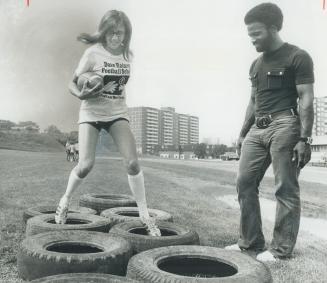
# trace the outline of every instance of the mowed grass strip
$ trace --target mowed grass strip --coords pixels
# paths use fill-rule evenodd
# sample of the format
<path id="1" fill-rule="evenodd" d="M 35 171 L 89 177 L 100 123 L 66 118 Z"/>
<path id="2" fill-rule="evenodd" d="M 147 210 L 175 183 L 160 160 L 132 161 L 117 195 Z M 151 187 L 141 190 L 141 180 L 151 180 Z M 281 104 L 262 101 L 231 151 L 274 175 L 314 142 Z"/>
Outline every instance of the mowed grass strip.
<path id="1" fill-rule="evenodd" d="M 168 165 L 144 160 L 141 163 L 144 171 L 147 191 L 147 196 L 149 207 L 164 210 L 172 214 L 176 223 L 184 225 L 199 232 L 201 244 L 210 246 L 221 247 L 236 242 L 238 234 L 239 210 L 231 208 L 223 202 L 218 201 L 217 197 L 229 194 L 235 194 L 235 173 L 199 167 L 189 167 L 180 162 Z M 65 153 L 40 153 L 0 150 L 0 191 L 1 195 L 0 204 L 1 209 L 0 224 L 1 230 L 0 253 L 0 282 L 23 282 L 17 277 L 16 254 L 20 242 L 25 236 L 22 221 L 23 211 L 29 207 L 42 204 L 49 205 L 57 203 L 65 188 L 69 174 L 75 163 L 70 163 L 65 160 Z M 325 242 L 302 231 L 299 236 L 294 259 L 268 264 L 275 282 L 325 282 L 327 277 L 327 248 Z M 126 173 L 121 160 L 106 158 L 98 158 L 94 168 L 74 197 L 73 204 L 78 204 L 78 195 L 85 193 L 123 193 L 130 194 L 128 186 Z M 306 200 L 313 204 L 306 210 L 314 214 L 316 207 L 321 207 L 324 195 L 323 187 L 308 183 L 304 190 L 312 189 L 314 194 L 321 192 L 321 199 L 317 196 Z M 262 191 L 266 197 L 273 198 L 273 180 L 268 178 L 264 180 Z M 268 244 L 271 239 L 273 224 L 264 220 L 264 231 Z M 309 191 L 304 193 L 310 195 Z"/>
<path id="2" fill-rule="evenodd" d="M 169 172 L 176 173 L 187 176 L 189 175 L 194 176 L 201 180 L 214 182 L 217 186 L 218 183 L 220 188 L 218 191 L 215 186 L 213 188 L 214 192 L 219 196 L 227 194 L 229 192 L 236 195 L 236 186 L 235 188 L 236 173 L 227 170 L 223 171 L 220 169 L 213 169 L 215 162 L 200 163 L 202 164 L 195 167 L 196 161 L 183 160 L 163 160 L 160 164 L 160 159 L 152 160 L 148 160 L 144 159 L 143 163 L 146 167 L 147 163 L 151 168 L 155 168 Z M 302 181 L 300 176 L 301 203 L 302 209 L 302 216 L 321 218 L 327 219 L 327 186 L 319 183 L 313 183 Z M 275 195 L 274 178 L 264 178 L 260 186 L 260 196 L 271 200 L 275 200 Z M 232 166 L 231 162 L 225 161 L 220 164 L 220 168 L 222 164 L 228 166 Z M 205 187 L 205 194 L 211 188 Z M 223 187 L 228 189 L 227 193 L 223 188 Z"/>

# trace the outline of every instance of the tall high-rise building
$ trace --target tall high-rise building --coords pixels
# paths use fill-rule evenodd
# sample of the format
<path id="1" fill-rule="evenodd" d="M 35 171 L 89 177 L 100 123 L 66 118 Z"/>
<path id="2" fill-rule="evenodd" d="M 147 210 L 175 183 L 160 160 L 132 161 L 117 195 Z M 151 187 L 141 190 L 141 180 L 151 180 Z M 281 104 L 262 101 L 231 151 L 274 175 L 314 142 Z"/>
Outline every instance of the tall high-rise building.
<path id="1" fill-rule="evenodd" d="M 323 135 L 327 135 L 327 96 L 323 97 L 315 97 L 314 102 L 314 120 L 313 131 L 312 135 L 319 136 Z"/>
<path id="2" fill-rule="evenodd" d="M 148 107 L 131 107 L 129 110 L 131 129 L 135 136 L 138 152 L 142 153 L 151 152 L 156 146 L 160 146 L 161 148 L 168 147 L 178 149 L 180 145 L 195 144 L 199 142 L 199 118 L 195 116 L 191 116 L 186 114 L 182 114 L 176 113 L 174 108 L 170 107 L 163 107 L 159 109 Z"/>
<path id="3" fill-rule="evenodd" d="M 171 146 L 175 144 L 176 143 L 176 139 L 174 139 L 174 134 L 176 131 L 175 114 L 176 116 L 175 109 L 171 107 L 161 107 L 159 113 L 159 137 L 160 135 L 159 141 L 159 145 L 166 146 Z"/>
<path id="4" fill-rule="evenodd" d="M 179 145 L 185 145 L 189 143 L 189 134 L 190 136 L 189 127 L 189 115 L 183 114 L 177 114 L 178 124 L 177 122 L 178 128 L 178 137 Z"/>
<path id="5" fill-rule="evenodd" d="M 137 151 L 140 153 L 150 152 L 153 148 L 155 146 L 159 144 L 159 110 L 155 108 L 149 107 L 133 107 L 129 109 L 130 123 L 131 129 L 134 135 L 136 142 Z"/>
<path id="6" fill-rule="evenodd" d="M 195 144 L 199 143 L 199 118 L 195 116 L 189 116 L 189 124 L 188 122 L 189 128 L 189 144 Z"/>

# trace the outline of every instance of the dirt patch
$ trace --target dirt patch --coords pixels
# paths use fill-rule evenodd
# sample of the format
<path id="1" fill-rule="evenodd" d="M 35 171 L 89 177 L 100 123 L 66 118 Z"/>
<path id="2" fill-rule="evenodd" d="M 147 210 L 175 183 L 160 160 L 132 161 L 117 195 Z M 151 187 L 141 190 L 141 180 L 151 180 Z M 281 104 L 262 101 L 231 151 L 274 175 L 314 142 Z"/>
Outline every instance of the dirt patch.
<path id="1" fill-rule="evenodd" d="M 309 233 L 317 237 L 327 241 L 327 229 L 325 229 L 327 226 L 327 221 L 323 219 L 312 218 L 306 217 L 301 217 L 300 226 L 300 231 L 304 231 Z M 267 220 L 274 223 L 275 219 L 276 203 L 277 202 L 263 198 L 260 198 L 260 202 L 261 212 L 262 217 Z M 217 200 L 221 201 L 236 209 L 239 209 L 239 206 L 237 198 L 235 195 L 226 195 L 221 197 L 217 197 Z"/>

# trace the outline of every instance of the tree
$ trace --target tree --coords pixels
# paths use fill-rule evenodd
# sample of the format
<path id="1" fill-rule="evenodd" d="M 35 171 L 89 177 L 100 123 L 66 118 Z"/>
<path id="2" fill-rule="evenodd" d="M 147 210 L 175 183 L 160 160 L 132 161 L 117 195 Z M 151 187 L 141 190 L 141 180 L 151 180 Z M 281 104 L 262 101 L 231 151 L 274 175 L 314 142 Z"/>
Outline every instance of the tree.
<path id="1" fill-rule="evenodd" d="M 183 155 L 183 149 L 182 145 L 179 145 L 178 148 L 179 158 L 180 160 L 182 153 Z"/>
<path id="2" fill-rule="evenodd" d="M 195 146 L 194 153 L 195 154 L 197 158 L 202 159 L 200 158 L 204 159 L 207 155 L 206 148 L 207 150 L 207 144 L 205 143 L 200 143 Z"/>
<path id="3" fill-rule="evenodd" d="M 219 158 L 219 156 L 223 154 L 227 151 L 228 151 L 228 147 L 224 144 L 218 144 L 214 145 L 214 146 L 212 150 L 211 155 L 214 158 Z"/>
<path id="4" fill-rule="evenodd" d="M 32 121 L 22 121 L 18 123 L 18 126 L 23 127 L 30 126 L 34 127 L 39 128 L 38 124 Z"/>
<path id="5" fill-rule="evenodd" d="M 78 143 L 78 131 L 70 131 L 72 132 L 68 133 L 68 140 L 72 143 Z"/>
<path id="6" fill-rule="evenodd" d="M 17 126 L 20 127 L 24 128 L 26 130 L 32 131 L 39 132 L 40 129 L 38 124 L 32 121 L 22 121 L 18 123 Z"/>
<path id="7" fill-rule="evenodd" d="M 62 133 L 55 125 L 51 125 L 47 127 L 44 131 L 46 133 L 52 136 L 57 136 L 62 134 Z"/>
<path id="8" fill-rule="evenodd" d="M 15 123 L 8 120 L 0 120 L 0 129 L 10 130 L 12 127 L 16 125 Z"/>
<path id="9" fill-rule="evenodd" d="M 63 145 L 65 145 L 68 139 L 68 134 L 64 133 L 63 133 L 54 125 L 50 125 L 43 131 L 50 136 L 51 136 L 57 140 L 57 141 Z"/>

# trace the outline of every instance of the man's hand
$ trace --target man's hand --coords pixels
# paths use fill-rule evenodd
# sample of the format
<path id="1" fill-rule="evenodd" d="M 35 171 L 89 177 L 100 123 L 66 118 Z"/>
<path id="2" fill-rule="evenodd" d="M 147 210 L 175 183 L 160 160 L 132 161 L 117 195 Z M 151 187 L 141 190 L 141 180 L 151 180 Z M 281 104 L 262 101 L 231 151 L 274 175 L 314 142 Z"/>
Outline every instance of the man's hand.
<path id="1" fill-rule="evenodd" d="M 237 141 L 236 146 L 237 153 L 240 158 L 241 153 L 241 149 L 243 142 L 245 138 L 246 137 L 242 137 L 240 136 Z"/>
<path id="2" fill-rule="evenodd" d="M 311 149 L 310 145 L 302 141 L 299 141 L 296 145 L 293 150 L 293 156 L 292 161 L 297 163 L 297 167 L 301 168 L 301 169 L 310 161 L 311 157 Z"/>

